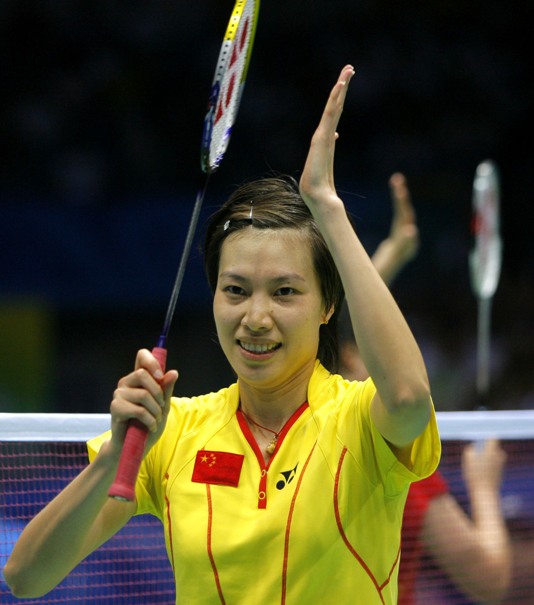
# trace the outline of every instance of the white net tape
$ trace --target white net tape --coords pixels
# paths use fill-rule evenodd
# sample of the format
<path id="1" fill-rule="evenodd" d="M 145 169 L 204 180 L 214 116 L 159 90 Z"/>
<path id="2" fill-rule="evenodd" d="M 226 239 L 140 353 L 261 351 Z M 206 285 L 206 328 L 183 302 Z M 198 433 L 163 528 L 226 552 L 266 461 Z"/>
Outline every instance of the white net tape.
<path id="1" fill-rule="evenodd" d="M 110 428 L 110 415 L 100 414 L 10 413 L 0 413 L 0 441 L 82 442 L 86 441 Z M 477 441 L 491 438 L 508 439 L 534 439 L 534 410 L 508 411 L 436 412 L 440 434 L 443 440 Z"/>

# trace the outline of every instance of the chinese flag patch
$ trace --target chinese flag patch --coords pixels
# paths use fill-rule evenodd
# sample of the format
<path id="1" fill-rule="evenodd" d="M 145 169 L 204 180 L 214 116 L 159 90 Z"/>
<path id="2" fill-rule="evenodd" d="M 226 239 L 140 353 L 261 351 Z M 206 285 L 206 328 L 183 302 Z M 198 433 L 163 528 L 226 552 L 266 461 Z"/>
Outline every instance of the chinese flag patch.
<path id="1" fill-rule="evenodd" d="M 237 487 L 244 458 L 243 455 L 233 453 L 203 450 L 197 452 L 192 478 L 193 482 Z"/>

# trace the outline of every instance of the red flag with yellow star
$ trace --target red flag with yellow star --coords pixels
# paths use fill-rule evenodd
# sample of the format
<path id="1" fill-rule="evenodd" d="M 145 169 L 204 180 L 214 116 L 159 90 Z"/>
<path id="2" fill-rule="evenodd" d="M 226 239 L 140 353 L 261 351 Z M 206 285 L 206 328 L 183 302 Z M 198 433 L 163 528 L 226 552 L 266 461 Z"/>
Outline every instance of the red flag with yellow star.
<path id="1" fill-rule="evenodd" d="M 232 486 L 237 488 L 244 458 L 243 455 L 227 452 L 200 450 L 197 454 L 192 477 L 193 482 Z"/>

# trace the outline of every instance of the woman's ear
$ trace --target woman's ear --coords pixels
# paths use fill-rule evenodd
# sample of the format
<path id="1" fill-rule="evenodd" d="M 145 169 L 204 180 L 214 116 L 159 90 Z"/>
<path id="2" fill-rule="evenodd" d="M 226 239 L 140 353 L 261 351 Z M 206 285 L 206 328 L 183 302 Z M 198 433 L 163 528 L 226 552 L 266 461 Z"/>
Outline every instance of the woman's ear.
<path id="1" fill-rule="evenodd" d="M 327 325 L 329 321 L 333 314 L 335 310 L 335 306 L 332 306 L 328 312 L 325 315 L 323 319 L 323 324 Z"/>

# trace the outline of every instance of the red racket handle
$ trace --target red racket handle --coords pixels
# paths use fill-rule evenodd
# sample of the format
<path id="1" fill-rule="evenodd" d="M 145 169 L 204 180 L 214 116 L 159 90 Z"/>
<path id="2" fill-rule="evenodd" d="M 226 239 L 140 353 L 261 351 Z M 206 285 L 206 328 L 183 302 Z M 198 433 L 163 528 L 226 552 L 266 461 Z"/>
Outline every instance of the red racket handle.
<path id="1" fill-rule="evenodd" d="M 148 430 L 146 426 L 137 420 L 130 420 L 126 433 L 115 479 L 108 492 L 108 496 L 123 501 L 135 501 L 135 485 L 140 466 L 142 461 L 145 447 L 148 436 Z M 163 371 L 165 371 L 166 364 L 167 350 L 161 347 L 156 347 L 151 351 L 159 362 Z"/>

